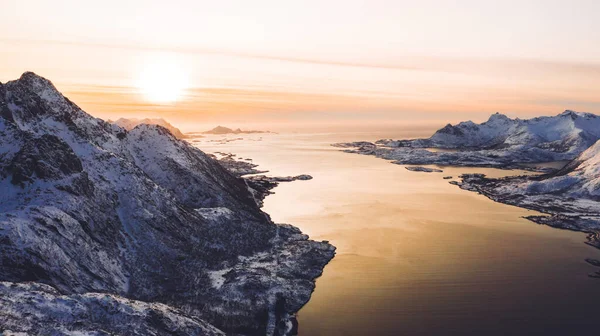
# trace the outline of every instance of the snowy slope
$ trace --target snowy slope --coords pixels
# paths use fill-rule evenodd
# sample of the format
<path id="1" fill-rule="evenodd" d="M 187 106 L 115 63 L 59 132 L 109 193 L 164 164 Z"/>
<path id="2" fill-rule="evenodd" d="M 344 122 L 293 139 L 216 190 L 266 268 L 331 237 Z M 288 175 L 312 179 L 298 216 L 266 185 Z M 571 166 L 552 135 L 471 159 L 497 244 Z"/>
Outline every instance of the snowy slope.
<path id="1" fill-rule="evenodd" d="M 519 189 L 528 194 L 560 193 L 566 197 L 585 198 L 598 199 L 600 196 L 600 141 L 599 141 L 585 151 L 577 158 L 568 164 L 566 167 L 554 174 L 537 181 L 529 181 L 519 186 Z"/>
<path id="2" fill-rule="evenodd" d="M 163 304 L 141 302 L 101 293 L 94 293 L 63 295 L 50 286 L 37 283 L 20 283 L 0 282 L 0 306 L 2 310 L 0 317 L 0 324 L 4 335 L 23 333 L 31 335 L 109 335 L 172 335 L 220 336 L 225 334 L 201 320 L 188 316 L 181 311 L 172 308 Z"/>
<path id="3" fill-rule="evenodd" d="M 334 254 L 334 248 L 328 244 L 311 241 L 288 226 L 275 225 L 259 208 L 244 181 L 228 172 L 219 163 L 185 142 L 176 139 L 165 127 L 143 124 L 129 131 L 89 115 L 59 93 L 49 81 L 32 73 L 25 73 L 20 79 L 0 85 L 0 242 L 0 280 L 13 282 L 34 281 L 51 285 L 64 294 L 104 292 L 139 300 L 169 304 L 210 322 L 225 331 L 246 334 L 263 333 L 267 323 L 263 318 L 279 300 L 285 303 L 275 316 L 279 327 L 307 302 L 314 287 L 314 280 Z M 211 274 L 228 270 L 223 286 L 214 287 Z M 228 216 L 207 216 L 208 210 L 217 208 Z M 248 262 L 266 255 L 270 256 L 271 262 L 260 263 Z"/>

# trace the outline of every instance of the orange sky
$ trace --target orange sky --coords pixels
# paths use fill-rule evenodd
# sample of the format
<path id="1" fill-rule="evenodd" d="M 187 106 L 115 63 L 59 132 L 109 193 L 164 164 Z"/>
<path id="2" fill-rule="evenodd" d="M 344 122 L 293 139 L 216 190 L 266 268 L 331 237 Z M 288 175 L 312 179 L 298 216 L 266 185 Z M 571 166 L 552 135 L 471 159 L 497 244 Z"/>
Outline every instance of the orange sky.
<path id="1" fill-rule="evenodd" d="M 275 123 L 283 125 L 393 123 L 425 121 L 445 122 L 466 119 L 482 120 L 497 110 L 512 116 L 555 114 L 567 109 L 600 113 L 600 22 L 596 16 L 600 9 L 598 1 L 443 1 L 330 0 L 326 1 L 183 1 L 106 0 L 94 3 L 70 0 L 2 0 L 0 4 L 0 82 L 14 79 L 28 69 L 48 78 L 87 111 L 99 117 L 160 116 L 191 129 L 194 125 L 219 123 L 235 126 Z"/>

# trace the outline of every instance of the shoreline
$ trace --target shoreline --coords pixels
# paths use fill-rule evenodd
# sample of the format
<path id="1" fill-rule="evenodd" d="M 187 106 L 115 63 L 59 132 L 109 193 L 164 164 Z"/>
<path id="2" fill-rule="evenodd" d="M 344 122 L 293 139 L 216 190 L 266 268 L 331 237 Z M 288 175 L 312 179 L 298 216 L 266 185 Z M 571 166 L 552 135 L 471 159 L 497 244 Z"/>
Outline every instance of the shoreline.
<path id="1" fill-rule="evenodd" d="M 299 324 L 297 318 L 297 314 L 310 300 L 316 288 L 316 280 L 323 275 L 326 266 L 332 261 L 336 254 L 336 247 L 326 240 L 322 241 L 311 240 L 309 236 L 303 233 L 300 228 L 290 224 L 278 223 L 273 222 L 277 227 L 278 234 L 276 239 L 279 243 L 280 232 L 291 231 L 290 238 L 286 242 L 294 242 L 289 249 L 285 248 L 286 243 L 279 245 L 274 242 L 273 248 L 281 250 L 276 251 L 272 249 L 271 254 L 276 260 L 274 267 L 278 267 L 281 260 L 279 255 L 287 251 L 291 254 L 303 248 L 302 243 L 308 245 L 307 252 L 316 251 L 320 252 L 310 258 L 298 259 L 293 264 L 299 264 L 303 261 L 308 261 L 309 265 L 315 266 L 316 262 L 318 267 L 307 267 L 302 270 L 308 271 L 312 289 L 304 298 L 296 302 L 293 309 L 285 310 L 286 301 L 279 292 L 273 293 L 272 305 L 268 312 L 266 335 L 274 335 L 276 330 L 277 334 L 291 336 L 297 335 Z M 254 163 L 252 158 L 242 158 L 233 153 L 228 153 L 217 151 L 210 155 L 235 176 L 244 180 L 246 184 L 253 194 L 258 205 L 262 208 L 264 199 L 268 196 L 274 194 L 273 190 L 281 183 L 310 180 L 314 177 L 304 174 L 293 176 L 265 176 L 270 171 L 257 169 L 259 165 Z M 296 272 L 302 272 L 299 268 Z M 219 159 L 216 155 L 222 156 Z M 270 217 L 266 212 L 266 216 Z"/>
<path id="2" fill-rule="evenodd" d="M 540 225 L 546 225 L 552 228 L 585 233 L 586 237 L 585 244 L 600 249 L 600 230 L 597 226 L 600 222 L 600 215 L 574 206 L 572 200 L 562 198 L 555 195 L 544 195 L 538 199 L 537 195 L 519 195 L 498 192 L 497 188 L 505 187 L 525 180 L 530 180 L 528 176 L 517 176 L 501 178 L 488 178 L 483 174 L 463 174 L 459 176 L 462 181 L 450 181 L 449 183 L 467 191 L 475 192 L 486 197 L 492 201 L 542 213 L 542 215 L 521 216 L 523 218 Z M 590 259 L 585 261 L 596 267 L 600 267 L 600 261 Z M 600 278 L 600 270 L 589 275 L 591 277 Z"/>

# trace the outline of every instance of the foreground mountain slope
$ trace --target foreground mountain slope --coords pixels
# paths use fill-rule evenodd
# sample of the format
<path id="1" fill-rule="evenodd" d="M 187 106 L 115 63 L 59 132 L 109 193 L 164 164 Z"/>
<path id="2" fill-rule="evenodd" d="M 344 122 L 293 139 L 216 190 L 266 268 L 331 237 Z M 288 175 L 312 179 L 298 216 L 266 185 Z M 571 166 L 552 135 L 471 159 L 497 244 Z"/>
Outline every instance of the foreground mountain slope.
<path id="1" fill-rule="evenodd" d="M 338 147 L 349 148 L 348 152 L 371 155 L 391 160 L 399 164 L 429 164 L 515 168 L 520 163 L 528 163 L 571 160 L 600 139 L 600 117 L 590 113 L 581 113 L 568 110 L 556 116 L 527 119 L 512 119 L 498 113 L 491 116 L 488 121 L 478 124 L 468 121 L 453 125 L 448 125 L 434 133 L 430 138 L 409 140 L 380 140 L 375 143 L 361 142 L 337 144 Z M 432 149 L 445 149 L 438 151 Z"/>
<path id="2" fill-rule="evenodd" d="M 163 127 L 169 130 L 175 137 L 179 139 L 184 139 L 188 137 L 177 128 L 165 120 L 161 118 L 146 118 L 142 119 L 134 118 L 121 118 L 114 121 L 108 121 L 128 130 L 132 130 L 139 125 L 143 124 L 154 125 L 158 125 Z"/>
<path id="3" fill-rule="evenodd" d="M 0 200 L 0 280 L 13 282 L 34 281 L 52 285 L 63 294 L 104 292 L 139 300 L 169 304 L 208 321 L 224 331 L 246 334 L 263 334 L 267 331 L 282 333 L 290 316 L 307 302 L 314 287 L 314 280 L 334 254 L 334 249 L 330 244 L 313 242 L 293 227 L 276 225 L 261 211 L 244 181 L 234 176 L 214 160 L 185 142 L 177 140 L 168 130 L 160 126 L 143 124 L 129 131 L 88 115 L 59 93 L 49 81 L 32 73 L 25 73 L 20 79 L 0 85 Z"/>
<path id="4" fill-rule="evenodd" d="M 0 306 L 2 310 L 0 321 L 4 335 L 18 335 L 18 332 L 24 332 L 28 335 L 170 335 L 186 336 L 191 335 L 220 336 L 225 334 L 203 321 L 186 315 L 182 312 L 165 305 L 124 299 L 113 295 L 97 293 L 62 295 L 52 287 L 37 283 L 18 283 L 0 282 Z"/>

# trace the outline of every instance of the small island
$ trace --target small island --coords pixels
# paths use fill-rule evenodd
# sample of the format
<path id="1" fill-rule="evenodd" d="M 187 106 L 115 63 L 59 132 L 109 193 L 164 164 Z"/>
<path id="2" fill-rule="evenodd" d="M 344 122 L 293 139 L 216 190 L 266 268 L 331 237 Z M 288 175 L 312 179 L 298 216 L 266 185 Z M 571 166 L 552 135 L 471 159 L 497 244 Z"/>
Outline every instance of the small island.
<path id="1" fill-rule="evenodd" d="M 429 173 L 434 172 L 439 172 L 439 173 L 443 172 L 443 170 L 434 168 L 431 168 L 419 166 L 406 166 L 405 168 L 410 171 L 417 172 L 425 172 Z"/>
<path id="2" fill-rule="evenodd" d="M 239 128 L 235 129 L 233 129 L 226 127 L 222 126 L 218 126 L 210 130 L 201 133 L 206 134 L 220 135 L 231 134 L 254 134 L 273 133 L 269 131 L 251 130 L 243 130 Z"/>

